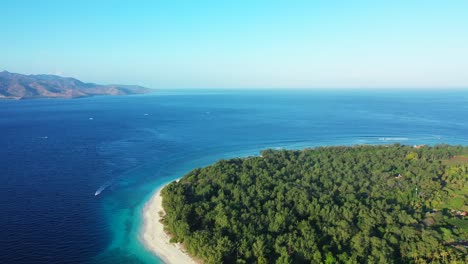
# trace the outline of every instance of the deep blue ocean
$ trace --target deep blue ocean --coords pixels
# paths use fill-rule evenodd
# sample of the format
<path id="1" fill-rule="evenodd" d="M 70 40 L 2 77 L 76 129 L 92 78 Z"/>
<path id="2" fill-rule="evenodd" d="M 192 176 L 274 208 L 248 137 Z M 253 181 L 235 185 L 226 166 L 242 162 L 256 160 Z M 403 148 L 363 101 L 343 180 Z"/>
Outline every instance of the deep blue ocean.
<path id="1" fill-rule="evenodd" d="M 295 149 L 326 145 L 378 144 L 468 144 L 468 91 L 352 91 L 348 90 L 326 91 L 289 90 L 237 91 L 159 91 L 153 95 L 116 97 L 96 97 L 70 100 L 50 99 L 15 101 L 0 101 L 0 263 L 159 263 L 158 259 L 145 250 L 139 239 L 142 207 L 155 189 L 162 184 L 179 177 L 196 167 L 204 166 L 223 158 L 253 155 L 266 148 L 282 148 Z M 97 190 L 103 191 L 95 196 Z"/>

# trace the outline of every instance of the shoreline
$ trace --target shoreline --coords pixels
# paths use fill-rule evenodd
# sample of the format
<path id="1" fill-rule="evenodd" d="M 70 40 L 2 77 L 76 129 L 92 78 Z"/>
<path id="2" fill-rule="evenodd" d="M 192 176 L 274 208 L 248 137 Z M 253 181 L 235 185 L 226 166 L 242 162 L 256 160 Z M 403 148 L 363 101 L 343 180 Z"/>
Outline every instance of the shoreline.
<path id="1" fill-rule="evenodd" d="M 159 187 L 157 190 L 145 204 L 142 212 L 143 218 L 143 227 L 140 234 L 140 238 L 144 246 L 150 251 L 157 256 L 166 264 L 197 264 L 197 262 L 184 251 L 180 243 L 170 243 L 170 237 L 164 230 L 164 226 L 161 221 L 163 216 L 165 215 L 162 205 L 162 200 L 161 191 L 168 183 Z"/>

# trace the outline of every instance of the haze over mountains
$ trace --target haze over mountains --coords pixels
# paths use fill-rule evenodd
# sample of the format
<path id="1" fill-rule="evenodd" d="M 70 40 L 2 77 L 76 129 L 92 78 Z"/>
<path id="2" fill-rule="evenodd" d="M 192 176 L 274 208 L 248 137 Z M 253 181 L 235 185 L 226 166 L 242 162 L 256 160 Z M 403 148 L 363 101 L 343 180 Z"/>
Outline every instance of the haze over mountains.
<path id="1" fill-rule="evenodd" d="M 25 75 L 16 73 L 12 73 L 5 71 L 0 72 L 0 99 L 22 99 L 45 98 L 75 98 L 102 95 L 125 95 L 150 93 L 155 90 L 135 85 L 101 85 L 93 83 L 85 83 L 74 78 L 43 74 L 37 75 Z"/>

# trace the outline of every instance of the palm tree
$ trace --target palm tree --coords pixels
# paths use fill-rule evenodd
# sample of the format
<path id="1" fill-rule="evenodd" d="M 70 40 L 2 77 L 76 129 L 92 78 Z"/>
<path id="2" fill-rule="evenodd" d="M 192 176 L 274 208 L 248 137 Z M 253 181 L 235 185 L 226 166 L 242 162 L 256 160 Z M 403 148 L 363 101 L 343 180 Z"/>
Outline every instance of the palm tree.
<path id="1" fill-rule="evenodd" d="M 437 261 L 435 262 L 438 263 L 439 263 L 440 258 L 441 258 L 440 254 L 436 251 L 435 251 L 432 258 Z"/>
<path id="2" fill-rule="evenodd" d="M 444 250 L 442 250 L 440 254 L 442 256 L 444 264 L 445 262 L 446 264 L 446 257 L 448 256 L 448 252 Z"/>
<path id="3" fill-rule="evenodd" d="M 266 263 L 266 258 L 265 260 L 264 254 L 265 246 L 263 240 L 259 239 L 253 244 L 252 250 L 253 250 L 254 257 L 255 256 L 257 257 L 257 261 L 259 264 L 262 263 Z"/>
<path id="4" fill-rule="evenodd" d="M 423 264 L 427 263 L 426 260 L 420 257 L 420 258 L 417 259 L 417 263 Z"/>

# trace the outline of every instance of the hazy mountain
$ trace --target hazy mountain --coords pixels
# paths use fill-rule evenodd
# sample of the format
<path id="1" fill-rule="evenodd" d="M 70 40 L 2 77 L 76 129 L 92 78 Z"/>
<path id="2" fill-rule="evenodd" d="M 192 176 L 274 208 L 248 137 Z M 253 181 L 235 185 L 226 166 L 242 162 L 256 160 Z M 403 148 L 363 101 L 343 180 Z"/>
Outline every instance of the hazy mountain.
<path id="1" fill-rule="evenodd" d="M 139 86 L 129 85 L 100 85 L 92 83 L 85 83 L 77 79 L 52 75 L 26 75 L 4 71 L 0 73 L 0 99 L 20 99 L 43 98 L 74 98 L 101 95 L 120 95 L 141 94 L 153 92 L 154 90 Z"/>

